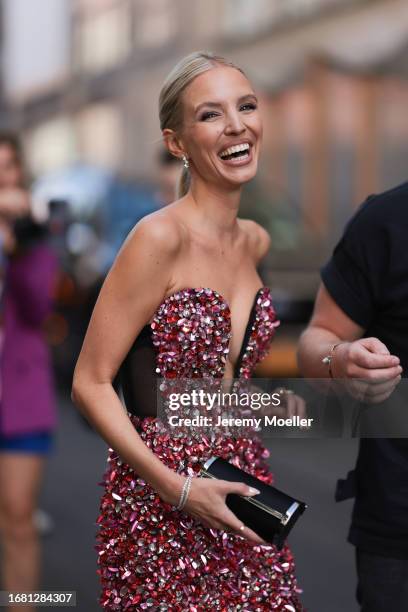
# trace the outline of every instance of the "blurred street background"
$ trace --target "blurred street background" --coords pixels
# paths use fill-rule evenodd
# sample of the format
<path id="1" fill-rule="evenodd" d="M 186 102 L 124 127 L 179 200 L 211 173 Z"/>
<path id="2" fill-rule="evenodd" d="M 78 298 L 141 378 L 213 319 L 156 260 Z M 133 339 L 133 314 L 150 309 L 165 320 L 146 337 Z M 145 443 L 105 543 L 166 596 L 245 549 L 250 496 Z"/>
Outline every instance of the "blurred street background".
<path id="1" fill-rule="evenodd" d="M 170 202 L 179 165 L 163 153 L 158 119 L 158 94 L 164 77 L 179 59 L 194 50 L 211 50 L 225 56 L 244 68 L 260 96 L 265 125 L 263 152 L 258 176 L 245 190 L 240 216 L 258 220 L 272 235 L 272 249 L 260 273 L 272 288 L 281 324 L 270 354 L 258 371 L 264 377 L 297 377 L 295 358 L 296 339 L 308 320 L 319 281 L 319 271 L 359 203 L 369 195 L 405 181 L 408 156 L 408 0 L 131 0 L 0 0 L 0 130 L 14 131 L 22 137 L 30 175 L 33 203 L 39 217 L 48 218 L 54 247 L 60 257 L 61 271 L 56 307 L 45 328 L 52 351 L 58 392 L 60 420 L 56 450 L 49 460 L 41 505 L 54 519 L 55 529 L 45 540 L 44 589 L 77 589 L 78 611 L 91 612 L 98 610 L 96 564 L 93 546 L 100 491 L 98 487 L 106 459 L 106 445 L 96 436 L 69 402 L 73 369 L 99 288 L 126 235 L 140 218 Z M 354 550 L 346 543 L 350 503 L 334 504 L 335 481 L 353 467 L 356 451 L 355 440 L 290 440 L 271 442 L 271 465 L 278 485 L 309 502 L 309 510 L 292 537 L 305 604 L 310 612 L 354 612 Z"/>

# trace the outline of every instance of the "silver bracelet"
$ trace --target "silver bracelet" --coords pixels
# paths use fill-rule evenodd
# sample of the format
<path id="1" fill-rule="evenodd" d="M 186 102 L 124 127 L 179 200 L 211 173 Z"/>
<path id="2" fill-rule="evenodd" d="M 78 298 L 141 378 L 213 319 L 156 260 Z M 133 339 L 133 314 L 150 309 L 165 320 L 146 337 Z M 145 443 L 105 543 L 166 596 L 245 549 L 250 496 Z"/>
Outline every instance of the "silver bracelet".
<path id="1" fill-rule="evenodd" d="M 186 479 L 183 485 L 179 503 L 176 507 L 177 510 L 181 510 L 184 506 L 187 500 L 190 489 L 193 476 L 189 475 Z"/>

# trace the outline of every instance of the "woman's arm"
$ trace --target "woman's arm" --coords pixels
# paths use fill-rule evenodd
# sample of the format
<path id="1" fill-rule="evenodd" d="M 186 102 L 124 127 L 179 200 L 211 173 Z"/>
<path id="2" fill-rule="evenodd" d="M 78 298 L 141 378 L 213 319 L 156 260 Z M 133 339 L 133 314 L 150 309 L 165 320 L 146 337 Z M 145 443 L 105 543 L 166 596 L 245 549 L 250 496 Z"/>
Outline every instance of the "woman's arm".
<path id="1" fill-rule="evenodd" d="M 171 272 L 180 248 L 180 240 L 177 228 L 171 220 L 157 216 L 153 219 L 149 216 L 137 224 L 125 241 L 100 291 L 74 372 L 71 398 L 83 414 L 104 439 L 139 475 L 153 486 L 164 500 L 175 502 L 179 495 L 185 478 L 169 469 L 157 457 L 142 441 L 123 408 L 122 404 L 112 386 L 112 382 L 121 364 L 138 334 L 151 317 L 171 287 Z"/>
<path id="2" fill-rule="evenodd" d="M 174 505 L 179 501 L 182 488 L 186 478 L 170 469 L 146 446 L 133 426 L 112 386 L 112 382 L 119 367 L 139 332 L 152 316 L 167 293 L 173 290 L 171 272 L 181 249 L 181 238 L 174 222 L 159 213 L 154 213 L 137 224 L 122 247 L 104 283 L 94 309 L 75 370 L 72 389 L 72 399 L 84 415 L 105 440 L 124 460 L 133 469 L 154 488 L 163 500 Z M 220 529 L 231 528 L 243 535 L 240 529 L 241 523 L 224 502 L 228 493 L 235 493 L 250 496 L 258 492 L 244 483 L 194 478 L 184 507 L 187 512 L 209 527 Z M 259 543 L 265 543 L 256 533 L 246 527 L 245 537 Z"/>

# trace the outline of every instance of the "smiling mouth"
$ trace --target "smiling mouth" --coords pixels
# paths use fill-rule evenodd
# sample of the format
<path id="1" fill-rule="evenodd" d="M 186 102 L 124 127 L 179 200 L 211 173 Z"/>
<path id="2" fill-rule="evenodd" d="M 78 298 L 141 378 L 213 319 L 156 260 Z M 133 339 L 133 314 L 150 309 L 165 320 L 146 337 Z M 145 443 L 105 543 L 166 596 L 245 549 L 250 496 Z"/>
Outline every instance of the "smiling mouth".
<path id="1" fill-rule="evenodd" d="M 250 151 L 250 147 L 249 143 L 242 143 L 244 144 L 235 145 L 228 148 L 222 151 L 218 156 L 223 160 L 243 160 L 249 157 Z"/>

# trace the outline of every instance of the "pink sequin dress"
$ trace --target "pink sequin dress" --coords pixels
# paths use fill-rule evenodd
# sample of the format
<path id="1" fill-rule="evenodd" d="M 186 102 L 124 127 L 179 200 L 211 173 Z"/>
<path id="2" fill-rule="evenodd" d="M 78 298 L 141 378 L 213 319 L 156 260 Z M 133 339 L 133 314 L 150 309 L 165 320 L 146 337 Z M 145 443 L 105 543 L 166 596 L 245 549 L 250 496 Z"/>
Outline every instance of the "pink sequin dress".
<path id="1" fill-rule="evenodd" d="M 161 500 L 155 490 L 135 473 L 113 450 L 109 449 L 108 464 L 103 480 L 104 493 L 101 499 L 97 538 L 98 568 L 102 589 L 100 599 L 101 608 L 108 611 L 135 611 L 145 610 L 183 612 L 217 611 L 222 612 L 246 611 L 257 612 L 271 611 L 296 612 L 303 610 L 294 573 L 294 559 L 287 545 L 280 551 L 273 545 L 258 545 L 235 533 L 208 528 L 188 514 Z M 163 427 L 161 420 L 148 411 L 147 403 L 155 404 L 155 390 L 149 394 L 146 390 L 147 369 L 163 379 L 206 377 L 223 378 L 231 334 L 231 319 L 229 306 L 224 298 L 213 289 L 187 288 L 167 297 L 157 310 L 153 320 L 138 336 L 124 364 L 125 381 L 124 390 L 129 417 L 146 445 L 171 469 L 185 475 L 196 475 L 202 464 L 213 455 L 221 456 L 268 484 L 274 482 L 267 463 L 269 452 L 258 437 L 175 437 Z M 234 376 L 239 379 L 248 379 L 257 363 L 265 356 L 278 323 L 268 287 L 261 287 L 255 296 Z"/>

